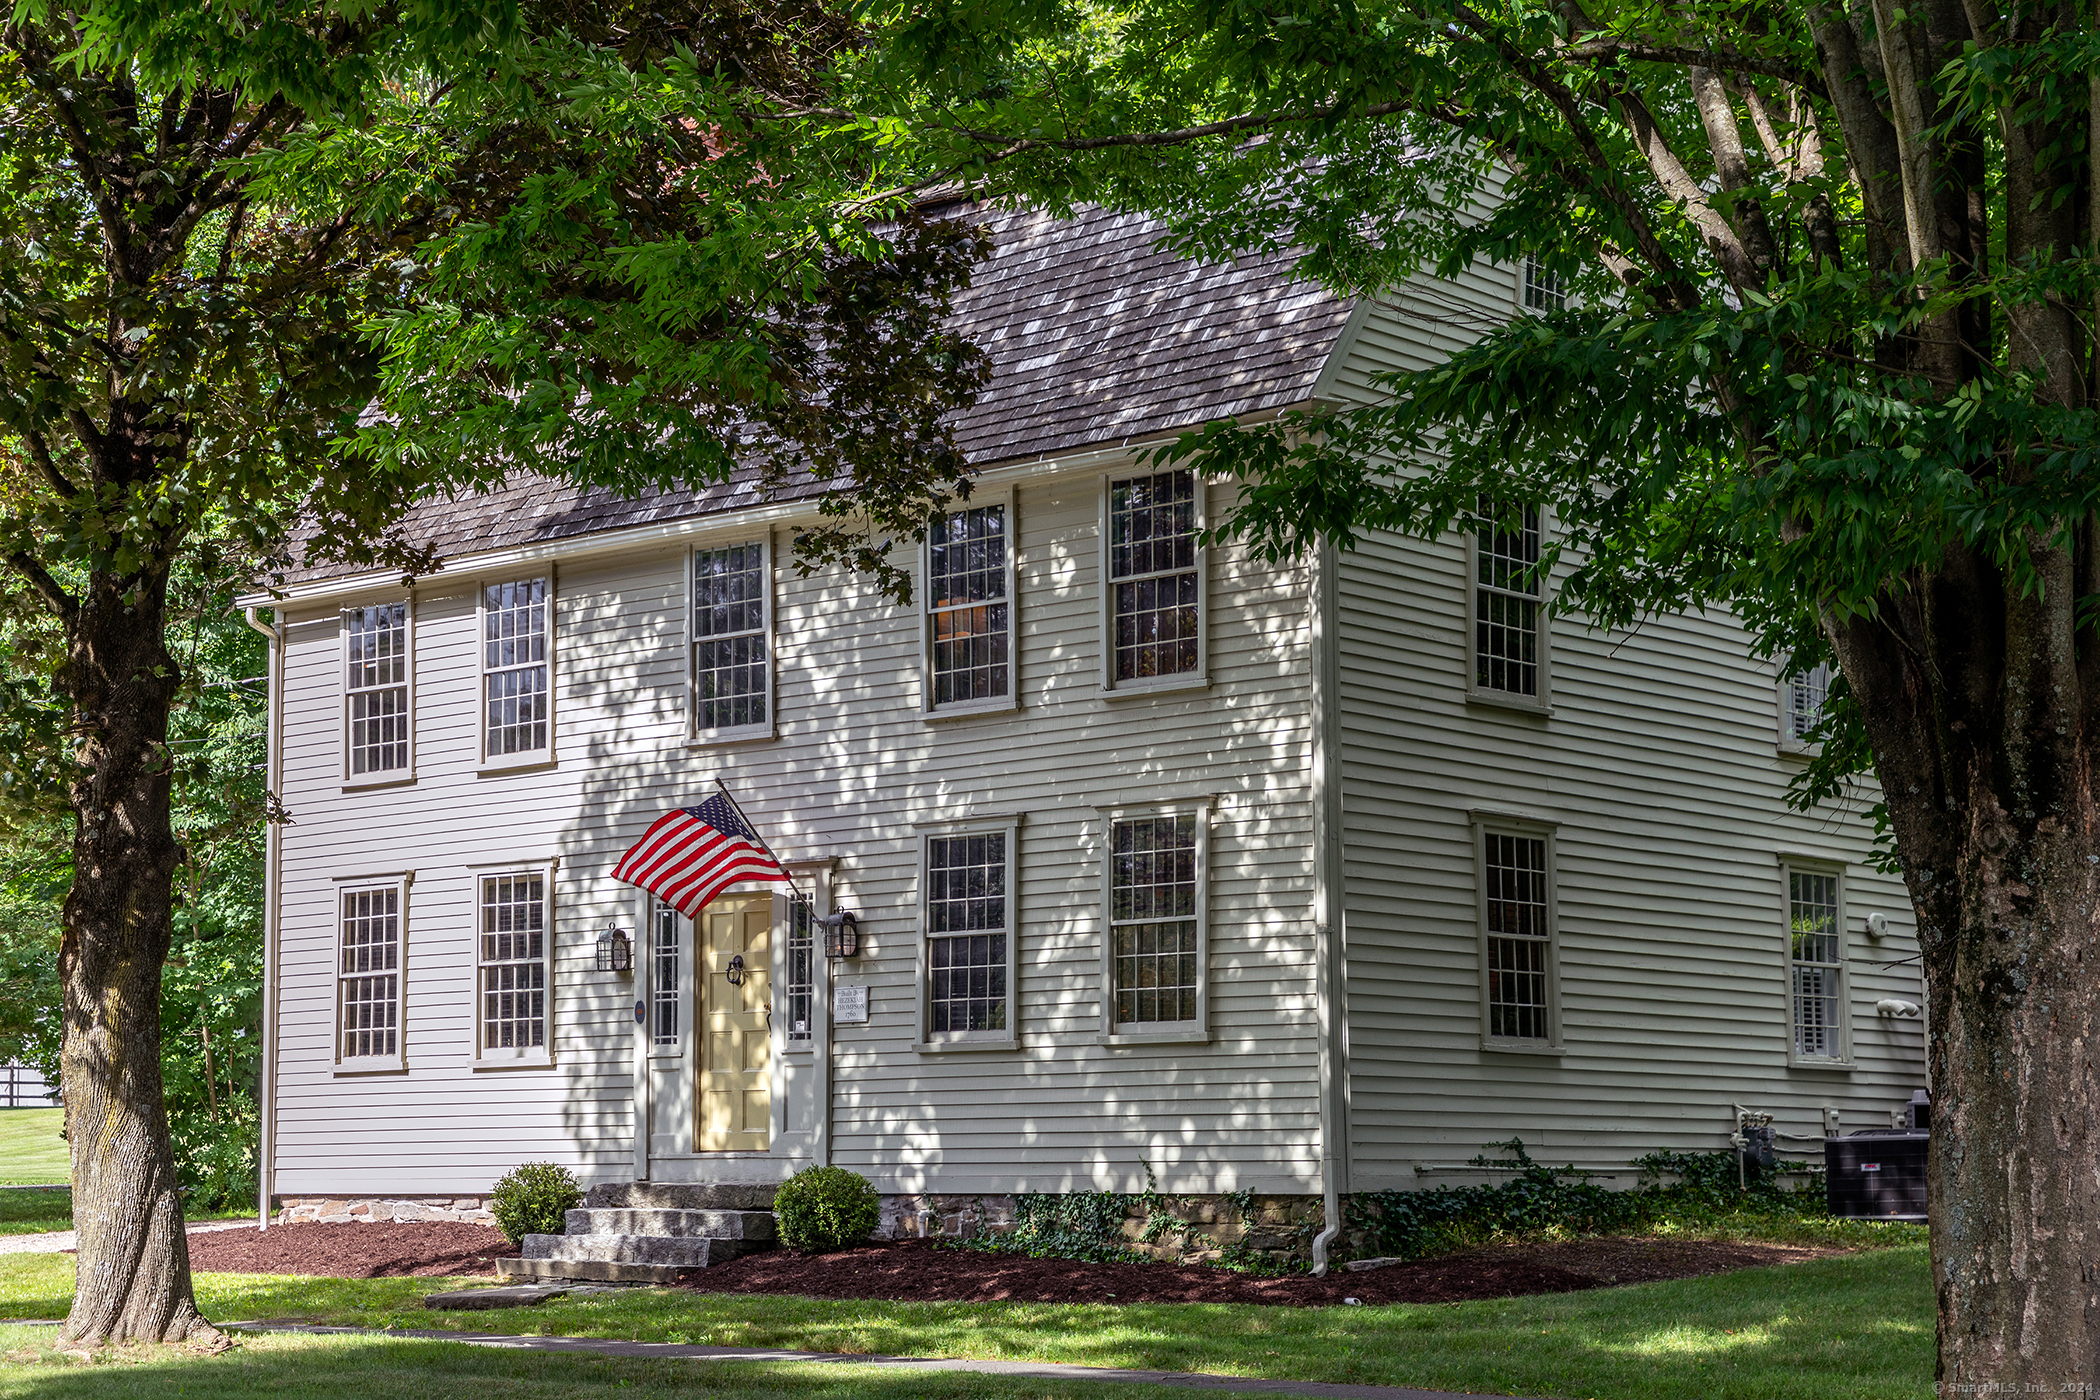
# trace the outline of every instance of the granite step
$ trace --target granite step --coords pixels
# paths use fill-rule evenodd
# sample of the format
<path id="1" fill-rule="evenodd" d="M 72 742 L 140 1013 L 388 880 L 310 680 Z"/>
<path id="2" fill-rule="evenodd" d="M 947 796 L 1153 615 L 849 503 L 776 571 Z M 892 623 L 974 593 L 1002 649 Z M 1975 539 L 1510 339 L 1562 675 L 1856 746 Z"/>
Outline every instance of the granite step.
<path id="1" fill-rule="evenodd" d="M 584 1207 L 594 1209 L 661 1209 L 715 1211 L 770 1211 L 778 1185 L 772 1184 L 617 1182 L 593 1186 L 587 1193 Z"/>
<path id="2" fill-rule="evenodd" d="M 595 1282 L 673 1284 L 696 1273 L 689 1267 L 582 1260 L 501 1258 L 494 1261 L 497 1273 L 506 1278 L 547 1280 L 585 1280 Z"/>
<path id="3" fill-rule="evenodd" d="M 776 1238 L 776 1221 L 770 1210 L 707 1210 L 652 1208 L 584 1208 L 568 1210 L 565 1217 L 565 1233 L 567 1237 L 615 1235 L 704 1238 L 723 1240 L 772 1241 Z"/>
<path id="4" fill-rule="evenodd" d="M 629 1234 L 558 1235 L 527 1234 L 521 1242 L 523 1257 L 530 1260 L 585 1261 L 658 1265 L 700 1269 L 769 1246 L 771 1242 L 694 1237 Z"/>

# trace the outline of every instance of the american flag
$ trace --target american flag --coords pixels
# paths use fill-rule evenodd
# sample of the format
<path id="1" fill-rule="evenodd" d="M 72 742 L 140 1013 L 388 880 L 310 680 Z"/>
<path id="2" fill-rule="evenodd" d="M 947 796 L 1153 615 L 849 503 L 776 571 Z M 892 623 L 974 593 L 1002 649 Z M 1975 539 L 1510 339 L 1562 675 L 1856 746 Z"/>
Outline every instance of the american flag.
<path id="1" fill-rule="evenodd" d="M 791 879 L 725 794 L 715 794 L 694 807 L 678 809 L 659 817 L 621 859 L 614 871 L 614 878 L 643 887 L 690 919 L 731 884 L 748 880 L 785 881 Z"/>

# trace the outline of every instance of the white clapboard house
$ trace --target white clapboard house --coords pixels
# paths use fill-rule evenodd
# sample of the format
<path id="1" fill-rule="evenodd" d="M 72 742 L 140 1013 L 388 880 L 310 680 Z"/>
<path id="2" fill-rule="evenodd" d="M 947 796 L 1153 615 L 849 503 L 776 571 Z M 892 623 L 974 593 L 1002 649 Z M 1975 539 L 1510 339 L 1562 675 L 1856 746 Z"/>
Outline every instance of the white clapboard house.
<path id="1" fill-rule="evenodd" d="M 1821 695 L 1752 658 L 1738 622 L 1714 612 L 1603 635 L 1547 613 L 1523 569 L 1553 526 L 1371 544 L 1280 568 L 1194 538 L 1230 502 L 1224 486 L 1139 462 L 1143 449 L 1200 424 L 1370 396 L 1375 373 L 1434 362 L 1470 317 L 1520 315 L 1557 294 L 1535 271 L 1488 266 L 1355 304 L 1289 279 L 1287 257 L 1199 267 L 1156 252 L 1141 220 L 990 211 L 999 249 L 958 313 L 998 368 L 961 430 L 982 485 L 919 552 L 916 603 L 897 607 L 857 576 L 796 572 L 791 542 L 812 507 L 736 485 L 632 501 L 525 477 L 498 494 L 422 507 L 411 524 L 447 561 L 431 578 L 315 570 L 254 601 L 274 619 L 273 783 L 289 813 L 270 858 L 263 1190 L 303 1212 L 464 1213 L 513 1164 L 556 1160 L 594 1184 L 772 1183 L 812 1162 L 853 1167 L 894 1199 L 1136 1188 L 1306 1197 L 1473 1180 L 1483 1144 L 1520 1136 L 1535 1157 L 1620 1174 L 1650 1150 L 1723 1148 L 1742 1108 L 1775 1114 L 1783 1154 L 1816 1155 L 1823 1133 L 1884 1125 L 1924 1078 L 1915 942 L 1901 884 L 1874 869 L 1858 808 L 1793 813 L 1783 799 Z M 797 875 L 802 902 L 773 885 L 732 890 L 690 923 L 612 878 L 613 864 L 653 819 L 722 785 Z M 858 956 L 827 958 L 822 915 L 857 915 Z"/>

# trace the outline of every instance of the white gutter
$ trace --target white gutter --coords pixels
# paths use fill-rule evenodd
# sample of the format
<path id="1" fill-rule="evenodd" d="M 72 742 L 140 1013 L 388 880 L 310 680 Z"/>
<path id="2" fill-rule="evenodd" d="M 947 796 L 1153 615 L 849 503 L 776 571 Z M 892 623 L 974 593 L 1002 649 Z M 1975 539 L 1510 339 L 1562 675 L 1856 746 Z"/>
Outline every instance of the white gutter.
<path id="1" fill-rule="evenodd" d="M 268 1230 L 273 1192 L 275 1062 L 277 1033 L 279 902 L 281 847 L 279 823 L 267 820 L 264 904 L 264 958 L 261 1061 L 259 1074 L 258 1229 Z M 260 624 L 254 605 L 243 609 L 247 624 L 269 639 L 266 792 L 270 798 L 281 794 L 282 751 L 282 687 L 284 627 L 281 607 L 271 626 Z"/>
<path id="2" fill-rule="evenodd" d="M 1340 798 L 1334 714 L 1337 699 L 1335 583 L 1336 561 L 1331 546 L 1324 541 L 1314 550 L 1310 567 L 1310 779 L 1314 865 L 1314 952 L 1318 1045 L 1318 1097 L 1323 1228 L 1311 1244 L 1313 1276 L 1326 1275 L 1330 1248 L 1342 1230 L 1340 1195 L 1346 1186 L 1347 1080 L 1345 937 L 1346 911 L 1342 893 Z"/>
<path id="3" fill-rule="evenodd" d="M 442 562 L 440 572 L 496 571 L 553 560 L 635 552 L 719 534 L 818 518 L 815 499 L 729 509 L 668 521 L 493 550 L 463 552 Z M 1135 438 L 1075 453 L 1013 460 L 987 468 L 971 479 L 973 488 L 998 486 L 1025 479 L 1094 470 L 1149 446 L 1162 445 L 1181 435 L 1178 431 Z M 325 602 L 398 587 L 394 574 L 370 570 L 242 596 L 238 601 L 245 608 Z M 1236 421 L 1251 426 L 1287 411 L 1282 409 L 1244 416 Z"/>

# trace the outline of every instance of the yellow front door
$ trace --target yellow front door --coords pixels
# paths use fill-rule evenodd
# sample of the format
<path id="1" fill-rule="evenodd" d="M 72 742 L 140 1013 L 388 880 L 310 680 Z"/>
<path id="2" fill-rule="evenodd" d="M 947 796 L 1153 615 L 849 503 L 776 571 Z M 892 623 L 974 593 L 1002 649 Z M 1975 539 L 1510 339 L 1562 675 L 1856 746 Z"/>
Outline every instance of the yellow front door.
<path id="1" fill-rule="evenodd" d="M 725 897 L 707 906 L 701 913 L 699 969 L 701 1049 L 697 1144 L 700 1151 L 766 1151 L 770 1146 L 770 938 L 774 902 L 770 895 Z"/>

